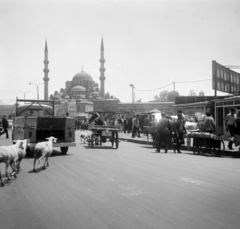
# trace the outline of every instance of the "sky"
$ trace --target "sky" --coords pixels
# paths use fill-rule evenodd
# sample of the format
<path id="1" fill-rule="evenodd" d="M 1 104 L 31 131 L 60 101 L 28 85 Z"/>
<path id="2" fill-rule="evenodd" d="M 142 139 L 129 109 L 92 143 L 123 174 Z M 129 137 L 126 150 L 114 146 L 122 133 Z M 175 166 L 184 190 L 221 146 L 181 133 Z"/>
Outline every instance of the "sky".
<path id="1" fill-rule="evenodd" d="M 0 102 L 7 104 L 14 104 L 16 97 L 23 99 L 25 94 L 26 99 L 37 99 L 37 86 L 28 83 L 38 84 L 43 83 L 44 55 L 45 42 L 47 39 L 49 66 L 49 95 L 65 87 L 65 82 L 72 79 L 76 73 L 83 71 L 91 75 L 94 81 L 100 84 L 99 75 L 101 38 L 104 42 L 105 70 L 105 91 L 125 102 L 132 102 L 132 92 L 131 83 L 135 88 L 135 99 L 144 102 L 151 100 L 163 90 L 172 91 L 175 82 L 175 89 L 181 95 L 188 95 L 191 89 L 198 94 L 201 90 L 207 95 L 214 95 L 212 88 L 212 60 L 216 61 L 222 65 L 240 65 L 240 0 L 234 0 L 96 0 L 43 0 L 39 1 L 25 0 L 0 0 Z M 40 99 L 44 99 L 44 84 L 38 86 Z M 239 73 L 240 69 L 231 69 Z M 218 92 L 218 96 L 224 93 Z"/>

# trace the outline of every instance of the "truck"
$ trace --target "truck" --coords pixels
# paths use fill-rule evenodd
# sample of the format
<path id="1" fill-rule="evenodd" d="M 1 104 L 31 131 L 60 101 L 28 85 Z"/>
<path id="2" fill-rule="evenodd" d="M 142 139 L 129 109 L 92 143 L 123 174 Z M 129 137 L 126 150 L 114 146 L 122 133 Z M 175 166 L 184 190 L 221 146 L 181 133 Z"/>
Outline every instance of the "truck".
<path id="1" fill-rule="evenodd" d="M 32 150 L 38 142 L 46 141 L 46 137 L 47 138 L 51 136 L 57 138 L 57 142 L 53 144 L 53 147 L 60 147 L 61 153 L 66 155 L 69 147 L 76 147 L 75 138 L 75 120 L 73 117 L 63 116 L 54 116 L 54 100 L 28 100 L 16 99 L 16 106 L 15 113 L 13 116 L 12 135 L 12 139 L 13 143 L 17 140 L 29 139 L 29 146 L 27 149 L 27 155 L 32 155 Z"/>

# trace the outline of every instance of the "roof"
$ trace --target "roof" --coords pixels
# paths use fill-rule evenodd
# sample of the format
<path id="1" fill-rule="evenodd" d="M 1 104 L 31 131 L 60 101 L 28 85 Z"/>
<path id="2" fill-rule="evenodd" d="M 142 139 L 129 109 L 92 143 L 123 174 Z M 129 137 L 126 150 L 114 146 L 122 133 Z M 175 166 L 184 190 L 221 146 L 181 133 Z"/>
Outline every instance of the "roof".
<path id="1" fill-rule="evenodd" d="M 78 85 L 73 87 L 72 86 L 71 91 L 86 91 L 86 89 L 82 86 Z"/>
<path id="2" fill-rule="evenodd" d="M 73 81 L 80 80 L 89 81 L 93 82 L 93 80 L 91 76 L 87 73 L 83 71 L 82 71 L 79 73 L 75 74 L 72 80 Z"/>

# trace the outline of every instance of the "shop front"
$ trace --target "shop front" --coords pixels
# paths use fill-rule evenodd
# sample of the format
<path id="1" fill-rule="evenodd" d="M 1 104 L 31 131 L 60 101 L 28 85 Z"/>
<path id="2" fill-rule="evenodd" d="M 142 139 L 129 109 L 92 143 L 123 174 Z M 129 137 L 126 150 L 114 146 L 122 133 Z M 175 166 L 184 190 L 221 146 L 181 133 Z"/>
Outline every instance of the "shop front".
<path id="1" fill-rule="evenodd" d="M 215 112 L 216 130 L 216 134 L 221 135 L 225 135 L 227 134 L 225 122 L 226 118 L 226 115 L 231 112 L 229 111 L 233 108 L 235 108 L 237 113 L 237 110 L 240 110 L 240 96 L 234 96 L 236 97 L 231 97 L 223 99 L 220 99 L 214 100 L 215 106 Z"/>

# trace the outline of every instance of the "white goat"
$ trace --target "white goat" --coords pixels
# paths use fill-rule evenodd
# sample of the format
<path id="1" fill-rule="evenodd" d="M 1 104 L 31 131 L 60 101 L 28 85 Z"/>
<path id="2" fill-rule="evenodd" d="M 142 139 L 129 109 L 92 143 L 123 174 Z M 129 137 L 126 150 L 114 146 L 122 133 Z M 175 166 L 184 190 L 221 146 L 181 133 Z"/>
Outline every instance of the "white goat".
<path id="1" fill-rule="evenodd" d="M 85 143 L 86 139 L 88 142 L 90 139 L 90 134 L 89 133 L 81 132 L 80 137 L 80 142 L 83 143 L 81 142 Z"/>
<path id="2" fill-rule="evenodd" d="M 9 181 L 10 181 L 10 177 L 8 172 L 8 168 L 10 164 L 13 170 L 12 174 L 13 174 L 15 178 L 17 178 L 16 173 L 16 162 L 18 158 L 18 154 L 20 150 L 22 150 L 23 141 L 21 140 L 17 140 L 17 142 L 13 145 L 8 146 L 4 146 L 0 147 L 0 164 L 1 162 L 5 163 L 6 166 L 5 173 Z M 0 177 L 1 185 L 4 186 L 4 184 L 2 181 L 1 170 L 0 173 Z"/>
<path id="3" fill-rule="evenodd" d="M 33 172 L 36 172 L 35 165 L 37 158 L 39 162 L 37 169 L 39 168 L 40 164 L 42 159 L 45 158 L 45 161 L 43 165 L 43 169 L 47 168 L 46 167 L 45 165 L 49 166 L 48 159 L 48 157 L 52 154 L 53 150 L 53 145 L 52 147 L 53 142 L 56 142 L 57 138 L 50 136 L 52 137 L 47 138 L 45 138 L 49 140 L 45 142 L 41 142 L 39 143 L 35 146 L 34 155 L 34 159 Z"/>
<path id="4" fill-rule="evenodd" d="M 18 149 L 18 158 L 16 162 L 16 168 L 18 172 L 20 169 L 20 165 L 21 161 L 26 155 L 26 150 L 29 143 L 29 141 L 30 140 L 26 139 L 21 141 L 24 143 L 22 143 L 22 147 L 21 147 L 19 151 Z"/>

